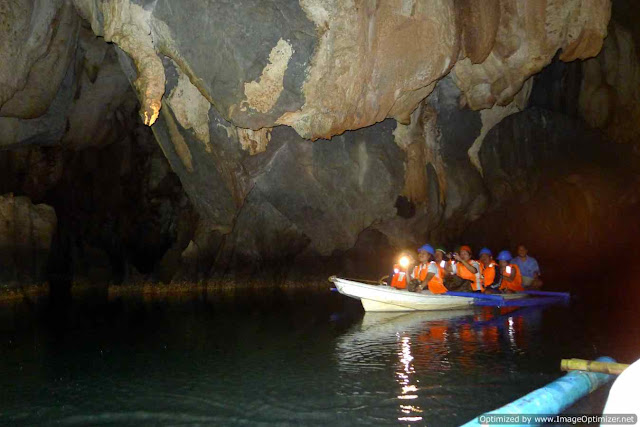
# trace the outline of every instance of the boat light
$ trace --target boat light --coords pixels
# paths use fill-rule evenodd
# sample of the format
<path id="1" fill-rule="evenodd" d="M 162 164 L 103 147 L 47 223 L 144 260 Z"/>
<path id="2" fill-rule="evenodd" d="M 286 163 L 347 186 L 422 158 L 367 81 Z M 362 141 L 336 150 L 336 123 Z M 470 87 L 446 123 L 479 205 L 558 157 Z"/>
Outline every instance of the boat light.
<path id="1" fill-rule="evenodd" d="M 407 268 L 409 265 L 410 261 L 408 257 L 406 256 L 404 256 L 400 258 L 399 263 L 402 266 L 400 267 Z"/>

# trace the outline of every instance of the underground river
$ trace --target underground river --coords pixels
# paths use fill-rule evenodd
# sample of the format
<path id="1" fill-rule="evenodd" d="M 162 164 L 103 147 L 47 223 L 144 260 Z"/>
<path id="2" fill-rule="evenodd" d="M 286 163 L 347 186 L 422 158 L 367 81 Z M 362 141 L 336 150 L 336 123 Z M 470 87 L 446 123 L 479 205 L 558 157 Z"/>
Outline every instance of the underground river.
<path id="1" fill-rule="evenodd" d="M 479 307 L 468 311 L 408 313 L 363 313 L 358 302 L 328 291 L 267 291 L 152 299 L 137 297 L 110 298 L 99 292 L 74 298 L 65 305 L 53 305 L 45 299 L 5 303 L 0 308 L 1 330 L 0 355 L 0 425 L 263 425 L 284 424 L 333 425 L 458 425 L 481 413 L 500 406 L 562 375 L 558 368 L 560 358 L 609 355 L 627 364 L 640 355 L 640 328 L 635 320 L 637 301 L 617 291 L 604 298 L 577 290 L 571 305 L 512 310 Z"/>

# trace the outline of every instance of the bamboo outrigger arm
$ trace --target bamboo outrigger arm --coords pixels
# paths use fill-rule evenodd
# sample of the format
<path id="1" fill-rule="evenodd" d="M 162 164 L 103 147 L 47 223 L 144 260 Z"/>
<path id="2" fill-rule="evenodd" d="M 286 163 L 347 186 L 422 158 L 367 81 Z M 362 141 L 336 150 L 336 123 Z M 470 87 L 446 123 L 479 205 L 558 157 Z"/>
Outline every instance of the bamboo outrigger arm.
<path id="1" fill-rule="evenodd" d="M 576 370 L 609 374 L 618 375 L 624 371 L 630 365 L 625 364 L 605 362 L 579 359 L 561 359 L 561 371 L 572 371 Z"/>

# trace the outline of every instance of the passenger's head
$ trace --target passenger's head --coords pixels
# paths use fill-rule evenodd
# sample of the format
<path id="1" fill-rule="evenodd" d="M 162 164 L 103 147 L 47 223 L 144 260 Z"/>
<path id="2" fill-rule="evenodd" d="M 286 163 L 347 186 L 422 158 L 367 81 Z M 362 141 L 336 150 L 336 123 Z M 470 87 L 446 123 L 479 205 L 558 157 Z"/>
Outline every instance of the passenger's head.
<path id="1" fill-rule="evenodd" d="M 435 252 L 435 261 L 439 263 L 444 260 L 444 258 L 446 254 L 446 250 L 442 248 L 437 248 Z"/>
<path id="2" fill-rule="evenodd" d="M 418 249 L 418 258 L 421 263 L 424 263 L 429 262 L 432 257 L 435 256 L 435 252 L 432 246 L 428 244 L 425 244 Z"/>
<path id="3" fill-rule="evenodd" d="M 470 246 L 464 245 L 460 247 L 459 252 L 460 258 L 461 258 L 465 261 L 467 261 L 471 259 L 472 252 Z"/>
<path id="4" fill-rule="evenodd" d="M 482 248 L 479 252 L 479 259 L 484 265 L 488 265 L 491 263 L 492 255 L 491 251 L 487 248 Z"/>
<path id="5" fill-rule="evenodd" d="M 497 259 L 501 267 L 503 267 L 507 266 L 510 262 L 512 258 L 512 257 L 511 253 L 507 250 L 502 250 L 498 255 L 496 259 Z"/>
<path id="6" fill-rule="evenodd" d="M 522 244 L 517 247 L 517 252 L 518 256 L 524 258 L 527 256 L 528 252 L 527 248 L 523 245 Z"/>

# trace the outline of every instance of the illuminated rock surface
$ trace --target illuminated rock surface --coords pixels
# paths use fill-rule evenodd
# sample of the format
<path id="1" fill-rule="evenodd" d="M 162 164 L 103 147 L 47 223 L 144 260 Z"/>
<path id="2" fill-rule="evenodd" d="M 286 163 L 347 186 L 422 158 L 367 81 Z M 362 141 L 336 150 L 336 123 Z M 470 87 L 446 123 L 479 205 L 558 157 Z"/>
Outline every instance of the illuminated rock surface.
<path id="1" fill-rule="evenodd" d="M 607 0 L 501 0 L 352 2 L 308 0 L 162 2 L 142 0 L 10 0 L 4 3 L 0 42 L 0 143 L 5 181 L 1 188 L 54 206 L 64 233 L 86 225 L 83 243 L 66 244 L 67 262 L 89 266 L 93 255 L 115 281 L 139 272 L 160 280 L 204 278 L 243 271 L 283 278 L 295 260 L 311 263 L 304 269 L 343 268 L 338 259 L 357 259 L 359 253 L 421 243 L 427 239 L 449 244 L 484 214 L 534 193 L 540 177 L 552 170 L 571 177 L 577 164 L 601 161 L 591 153 L 610 140 L 627 144 L 630 154 L 637 139 L 639 85 L 638 38 L 625 0 L 611 2 Z M 62 197 L 74 186 L 92 201 L 78 204 Z M 602 129 L 583 141 L 584 149 L 576 149 L 574 138 L 590 128 Z"/>

